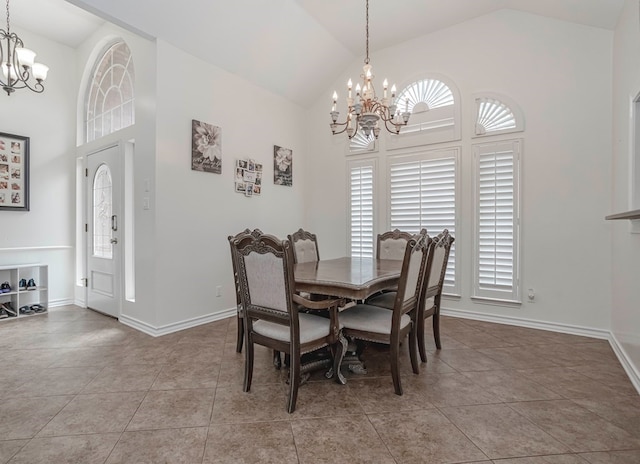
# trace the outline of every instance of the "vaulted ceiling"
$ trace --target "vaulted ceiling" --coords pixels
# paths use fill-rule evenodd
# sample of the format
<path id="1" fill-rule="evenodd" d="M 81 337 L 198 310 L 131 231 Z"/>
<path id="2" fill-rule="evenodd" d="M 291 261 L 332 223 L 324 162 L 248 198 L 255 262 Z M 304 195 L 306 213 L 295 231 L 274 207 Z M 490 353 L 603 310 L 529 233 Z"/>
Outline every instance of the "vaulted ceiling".
<path id="1" fill-rule="evenodd" d="M 182 0 L 178 2 L 159 0 L 15 0 L 10 4 L 12 23 L 36 33 L 73 47 L 77 46 L 106 20 L 151 38 L 158 38 L 304 106 L 311 104 L 349 64 L 364 55 L 365 35 L 365 0 Z M 370 47 L 373 52 L 503 8 L 514 9 L 589 26 L 614 30 L 625 0 L 370 0 Z"/>

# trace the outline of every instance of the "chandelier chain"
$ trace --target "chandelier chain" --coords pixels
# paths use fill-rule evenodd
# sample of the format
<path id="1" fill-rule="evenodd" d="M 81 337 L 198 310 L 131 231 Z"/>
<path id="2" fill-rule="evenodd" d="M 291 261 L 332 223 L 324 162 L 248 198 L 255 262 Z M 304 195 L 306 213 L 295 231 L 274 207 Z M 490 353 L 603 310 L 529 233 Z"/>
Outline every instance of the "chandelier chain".
<path id="1" fill-rule="evenodd" d="M 6 9 L 7 27 L 7 34 L 10 34 L 10 21 L 9 4 L 9 0 L 6 0 Z"/>
<path id="2" fill-rule="evenodd" d="M 369 11 L 369 0 L 366 0 L 366 53 L 365 64 L 369 64 Z M 7 4 L 8 2 L 10 0 L 7 0 Z"/>

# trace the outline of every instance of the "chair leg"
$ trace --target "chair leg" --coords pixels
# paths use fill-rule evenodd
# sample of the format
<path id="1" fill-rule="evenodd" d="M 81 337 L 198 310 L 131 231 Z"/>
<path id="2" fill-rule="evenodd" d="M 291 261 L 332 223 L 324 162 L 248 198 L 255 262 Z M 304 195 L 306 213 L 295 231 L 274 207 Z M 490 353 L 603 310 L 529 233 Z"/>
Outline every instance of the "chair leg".
<path id="1" fill-rule="evenodd" d="M 243 318 L 239 315 L 241 314 L 237 314 L 237 337 L 236 352 L 239 353 L 242 351 L 243 342 L 244 338 L 244 323 Z"/>
<path id="2" fill-rule="evenodd" d="M 246 392 L 250 391 L 252 380 L 253 369 L 254 359 L 254 347 L 253 342 L 247 341 L 245 348 L 245 369 L 244 384 L 243 391 Z"/>
<path id="3" fill-rule="evenodd" d="M 440 330 L 439 312 L 439 308 L 438 308 L 432 317 L 433 317 L 433 329 L 435 344 L 437 349 L 441 349 Z"/>
<path id="4" fill-rule="evenodd" d="M 419 350 L 420 358 L 422 362 L 427 362 L 426 350 L 425 345 L 424 321 L 424 320 L 421 316 L 418 319 L 416 331 L 418 348 Z"/>
<path id="5" fill-rule="evenodd" d="M 289 393 L 287 409 L 288 413 L 293 413 L 295 409 L 297 400 L 298 390 L 301 381 L 300 376 L 300 355 L 293 354 L 290 358 L 289 379 L 290 389 Z"/>
<path id="6" fill-rule="evenodd" d="M 414 374 L 419 374 L 419 367 L 417 349 L 417 336 L 415 324 L 414 324 L 410 333 L 409 334 L 409 347 L 411 363 Z"/>
<path id="7" fill-rule="evenodd" d="M 395 393 L 400 396 L 403 395 L 403 390 L 401 384 L 399 369 L 399 340 L 395 340 L 397 341 L 391 343 L 390 347 L 391 369 L 392 378 L 394 386 Z"/>

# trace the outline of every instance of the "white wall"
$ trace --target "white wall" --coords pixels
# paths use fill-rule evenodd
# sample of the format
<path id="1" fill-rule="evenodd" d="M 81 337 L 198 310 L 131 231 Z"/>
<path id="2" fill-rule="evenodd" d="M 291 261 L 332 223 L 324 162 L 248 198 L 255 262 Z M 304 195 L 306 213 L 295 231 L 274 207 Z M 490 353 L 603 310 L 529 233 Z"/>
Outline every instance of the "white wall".
<path id="1" fill-rule="evenodd" d="M 154 207 L 156 211 L 156 300 L 157 326 L 166 331 L 173 324 L 214 314 L 235 314 L 235 292 L 227 237 L 245 228 L 257 228 L 283 238 L 304 225 L 304 191 L 307 180 L 305 173 L 304 113 L 301 108 L 236 76 L 185 53 L 160 40 L 158 46 L 156 195 Z M 222 127 L 223 166 L 221 175 L 191 170 L 191 119 Z M 249 198 L 234 192 L 235 161 L 249 157 L 263 164 L 264 172 L 262 195 Z M 273 185 L 273 144 L 293 149 L 293 187 Z M 216 297 L 216 286 L 221 286 L 221 297 Z"/>
<path id="2" fill-rule="evenodd" d="M 638 1 L 626 0 L 615 34 L 613 70 L 613 169 L 610 214 L 640 208 L 630 202 L 631 188 L 629 175 L 632 157 L 632 135 L 629 118 L 631 103 L 640 93 L 640 34 L 638 30 Z M 629 221 L 611 221 L 609 227 L 613 232 L 612 248 L 612 297 L 611 310 L 613 335 L 624 350 L 635 372 L 636 378 L 640 379 L 640 288 L 638 284 L 640 256 L 640 234 L 631 234 Z M 636 185 L 640 189 L 640 179 L 635 179 Z M 640 158 L 635 161 L 640 164 Z"/>
<path id="3" fill-rule="evenodd" d="M 75 102 L 77 83 L 74 73 L 68 72 L 76 67 L 76 59 L 74 50 L 19 28 L 13 28 L 27 46 L 37 52 L 37 61 L 41 61 L 50 67 L 44 93 L 38 94 L 26 89 L 18 90 L 8 97 L 3 90 L 1 95 L 0 132 L 30 137 L 30 211 L 0 211 L 0 266 L 31 263 L 49 263 L 49 298 L 52 305 L 73 302 L 73 285 L 68 276 L 73 275 L 74 255 L 74 180 Z"/>
<path id="4" fill-rule="evenodd" d="M 386 76 L 400 88 L 427 73 L 437 73 L 448 77 L 459 87 L 462 100 L 462 141 L 438 146 L 461 146 L 462 218 L 456 239 L 458 263 L 461 269 L 462 299 L 444 301 L 445 309 L 471 312 L 478 316 L 496 316 L 606 332 L 610 325 L 611 269 L 609 244 L 610 229 L 603 219 L 609 211 L 611 132 L 611 92 L 612 32 L 509 10 L 502 10 L 382 51 L 371 56 L 378 88 Z M 535 288 L 537 301 L 513 308 L 471 302 L 472 274 L 472 162 L 471 137 L 474 105 L 472 94 L 483 91 L 504 94 L 520 105 L 525 117 L 525 133 L 512 135 L 524 138 L 522 193 L 522 288 Z M 309 229 L 319 235 L 324 257 L 344 255 L 348 250 L 347 237 L 346 136 L 332 136 L 328 127 L 331 87 L 311 110 L 308 134 L 309 155 L 307 205 Z M 334 84 L 343 97 L 346 81 L 361 74 L 362 61 L 353 64 Z M 385 135 L 381 137 L 379 186 L 385 187 Z M 386 230 L 388 222 L 385 214 L 377 220 L 378 232 Z M 381 194 L 379 203 L 386 212 L 386 201 Z"/>

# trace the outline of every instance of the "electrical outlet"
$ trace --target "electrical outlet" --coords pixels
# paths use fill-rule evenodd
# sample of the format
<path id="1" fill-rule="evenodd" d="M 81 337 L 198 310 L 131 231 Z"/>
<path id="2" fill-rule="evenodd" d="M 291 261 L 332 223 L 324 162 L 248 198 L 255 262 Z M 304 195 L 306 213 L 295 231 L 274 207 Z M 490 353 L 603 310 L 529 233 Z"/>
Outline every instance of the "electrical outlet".
<path id="1" fill-rule="evenodd" d="M 222 286 L 217 286 L 216 289 L 216 297 L 220 297 L 222 296 L 221 287 Z"/>
<path id="2" fill-rule="evenodd" d="M 535 302 L 535 292 L 533 288 L 529 288 L 528 291 L 528 301 L 531 302 Z"/>

